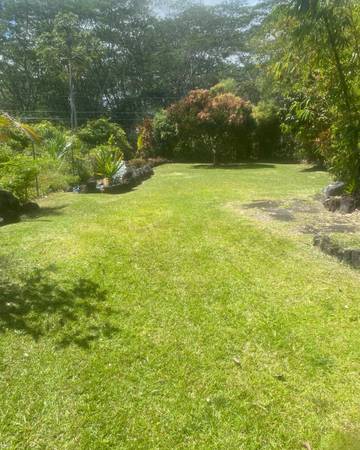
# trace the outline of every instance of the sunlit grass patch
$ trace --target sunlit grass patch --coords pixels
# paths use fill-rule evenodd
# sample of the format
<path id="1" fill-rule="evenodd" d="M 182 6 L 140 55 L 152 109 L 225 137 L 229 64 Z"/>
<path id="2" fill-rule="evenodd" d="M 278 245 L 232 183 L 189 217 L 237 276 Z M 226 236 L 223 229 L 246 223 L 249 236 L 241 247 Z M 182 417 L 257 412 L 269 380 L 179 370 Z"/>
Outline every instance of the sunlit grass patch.
<path id="1" fill-rule="evenodd" d="M 260 222 L 248 212 L 240 215 L 223 205 L 248 204 L 265 199 L 290 204 L 295 197 L 307 202 L 329 181 L 325 173 L 304 172 L 300 165 L 214 169 L 177 164 L 157 167 L 155 176 L 133 191 L 120 196 L 57 194 L 43 200 L 42 205 L 59 212 L 0 229 L 1 284 L 0 329 L 0 446 L 7 448 L 57 448 L 61 449 L 144 448 L 300 449 L 305 440 L 316 450 L 341 450 L 342 441 L 335 436 L 356 437 L 359 430 L 360 311 L 359 274 L 312 248 L 309 236 L 285 232 L 294 222 Z"/>

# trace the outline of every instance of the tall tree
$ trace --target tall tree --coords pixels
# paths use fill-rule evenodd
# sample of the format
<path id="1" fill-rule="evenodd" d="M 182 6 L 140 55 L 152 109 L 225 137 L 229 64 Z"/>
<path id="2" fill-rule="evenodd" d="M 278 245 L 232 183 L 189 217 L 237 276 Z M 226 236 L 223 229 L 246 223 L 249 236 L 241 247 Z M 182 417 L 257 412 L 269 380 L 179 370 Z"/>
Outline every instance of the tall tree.
<path id="1" fill-rule="evenodd" d="M 72 13 L 58 14 L 55 18 L 52 30 L 43 34 L 39 37 L 37 50 L 45 72 L 50 77 L 54 77 L 67 86 L 68 98 L 70 113 L 70 125 L 72 129 L 76 129 L 78 124 L 76 91 L 78 86 L 91 75 L 93 65 L 98 55 L 94 50 L 101 46 L 99 42 L 91 32 L 92 31 L 87 29 L 78 16 Z"/>

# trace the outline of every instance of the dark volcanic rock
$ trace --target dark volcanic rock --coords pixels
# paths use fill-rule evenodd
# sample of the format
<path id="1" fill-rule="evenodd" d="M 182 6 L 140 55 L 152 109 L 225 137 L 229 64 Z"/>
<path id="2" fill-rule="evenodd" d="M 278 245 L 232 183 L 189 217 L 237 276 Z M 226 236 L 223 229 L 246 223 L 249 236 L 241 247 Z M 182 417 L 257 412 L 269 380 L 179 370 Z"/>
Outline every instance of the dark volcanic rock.
<path id="1" fill-rule="evenodd" d="M 323 235 L 318 235 L 314 237 L 313 244 L 321 249 L 324 253 L 335 257 L 339 260 L 355 268 L 360 268 L 360 249 L 343 248 L 332 241 L 329 236 Z"/>
<path id="2" fill-rule="evenodd" d="M 35 214 L 40 211 L 40 207 L 37 203 L 33 202 L 27 202 L 21 206 L 21 213 L 24 214 L 30 215 Z"/>
<path id="3" fill-rule="evenodd" d="M 94 193 L 98 192 L 97 187 L 97 180 L 94 178 L 90 178 L 86 183 L 86 192 L 89 193 Z"/>
<path id="4" fill-rule="evenodd" d="M 3 219 L 0 222 L 0 226 L 5 224 L 19 221 L 19 219 L 21 212 L 21 208 L 19 200 L 10 192 L 4 190 L 0 190 L 0 217 Z"/>
<path id="5" fill-rule="evenodd" d="M 332 183 L 327 186 L 324 191 L 325 197 L 327 198 L 342 195 L 345 189 L 345 183 L 340 181 L 338 181 L 333 183 Z"/>
<path id="6" fill-rule="evenodd" d="M 348 214 L 353 212 L 356 208 L 356 203 L 354 197 L 350 196 L 344 196 L 340 198 L 339 212 L 340 212 L 344 214 Z"/>
<path id="7" fill-rule="evenodd" d="M 325 208 L 332 212 L 338 211 L 344 214 L 349 214 L 353 212 L 357 207 L 359 202 L 351 195 L 344 195 L 342 196 L 334 196 L 326 198 L 323 202 Z"/>
<path id="8" fill-rule="evenodd" d="M 329 236 L 323 235 L 318 235 L 314 237 L 313 243 L 314 245 L 319 247 L 323 252 L 329 255 L 335 256 L 339 253 L 340 249 L 337 245 L 332 242 Z"/>
<path id="9" fill-rule="evenodd" d="M 341 197 L 337 196 L 333 196 L 335 197 L 329 197 L 324 200 L 323 204 L 325 208 L 332 212 L 333 212 L 337 211 L 340 207 Z"/>
<path id="10" fill-rule="evenodd" d="M 360 267 L 360 249 L 355 249 L 351 250 L 351 263 L 350 263 L 353 267 L 358 268 Z"/>

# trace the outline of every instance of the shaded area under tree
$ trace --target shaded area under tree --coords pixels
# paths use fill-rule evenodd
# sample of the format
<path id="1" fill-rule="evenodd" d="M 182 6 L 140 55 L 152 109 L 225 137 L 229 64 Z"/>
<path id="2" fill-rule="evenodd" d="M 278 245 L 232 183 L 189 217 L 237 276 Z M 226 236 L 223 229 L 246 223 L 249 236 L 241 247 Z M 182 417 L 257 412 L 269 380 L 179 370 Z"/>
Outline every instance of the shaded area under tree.
<path id="1" fill-rule="evenodd" d="M 61 348 L 73 344 L 87 349 L 92 342 L 102 337 L 109 337 L 119 329 L 112 325 L 110 319 L 116 313 L 106 302 L 108 293 L 96 283 L 87 278 L 79 278 L 74 281 L 60 279 L 55 274 L 55 269 L 51 268 L 34 270 L 30 273 L 11 279 L 0 274 L 0 334 L 10 330 L 21 334 L 29 335 L 36 340 L 46 337 L 52 337 Z"/>

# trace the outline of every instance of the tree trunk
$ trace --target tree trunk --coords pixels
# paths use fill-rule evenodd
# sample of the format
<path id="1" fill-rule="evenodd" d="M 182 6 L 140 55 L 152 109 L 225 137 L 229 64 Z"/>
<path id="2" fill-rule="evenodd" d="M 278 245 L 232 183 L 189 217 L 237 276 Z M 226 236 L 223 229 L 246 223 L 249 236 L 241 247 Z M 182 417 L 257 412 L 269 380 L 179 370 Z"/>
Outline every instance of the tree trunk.
<path id="1" fill-rule="evenodd" d="M 77 120 L 77 113 L 75 97 L 75 91 L 73 79 L 72 64 L 71 57 L 72 59 L 71 51 L 70 47 L 69 68 L 69 93 L 70 115 L 70 125 L 72 131 L 76 131 L 78 123 Z M 73 146 L 71 146 L 71 163 L 72 171 L 74 175 L 76 174 L 75 163 L 74 153 Z"/>
<path id="2" fill-rule="evenodd" d="M 216 149 L 214 149 L 212 150 L 213 154 L 213 165 L 216 166 L 217 166 L 218 162 L 217 161 L 217 153 Z"/>
<path id="3" fill-rule="evenodd" d="M 75 98 L 75 92 L 73 80 L 72 65 L 71 59 L 69 62 L 69 93 L 70 115 L 70 125 L 72 130 L 76 130 L 77 126 L 77 114 Z"/>

